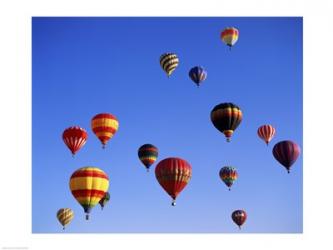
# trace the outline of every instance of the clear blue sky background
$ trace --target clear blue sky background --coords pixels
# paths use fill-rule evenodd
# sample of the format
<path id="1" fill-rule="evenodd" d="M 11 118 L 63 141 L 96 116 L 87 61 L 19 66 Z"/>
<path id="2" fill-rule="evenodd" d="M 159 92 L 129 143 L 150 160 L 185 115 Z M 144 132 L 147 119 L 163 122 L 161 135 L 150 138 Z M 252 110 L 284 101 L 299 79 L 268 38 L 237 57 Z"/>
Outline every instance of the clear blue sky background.
<path id="1" fill-rule="evenodd" d="M 281 140 L 290 139 L 302 146 L 302 18 L 40 18 L 32 18 L 33 122 L 32 233 L 62 233 L 62 228 L 55 217 L 58 208 L 69 207 L 74 210 L 75 218 L 66 229 L 66 233 L 162 233 L 166 232 L 213 233 L 301 233 L 303 227 L 302 154 L 293 167 L 290 174 L 274 159 L 271 151 L 274 144 Z M 143 143 L 152 143 L 159 148 L 159 160 L 172 156 L 178 156 L 185 159 L 193 166 L 193 178 L 177 199 L 177 207 L 170 206 L 171 199 L 158 184 L 153 170 L 148 174 L 137 156 L 137 150 Z M 100 167 L 109 175 L 111 200 L 103 212 L 97 205 L 93 210 L 89 221 L 85 220 L 82 208 L 73 197 L 69 189 L 69 177 L 77 169 L 86 165 Z M 233 136 L 231 143 L 227 143 L 224 136 L 210 122 L 210 112 L 214 106 L 223 102 L 234 102 L 243 110 L 243 120 Z M 120 124 L 118 132 L 109 142 L 106 149 L 102 150 L 100 142 L 91 131 L 90 120 L 96 113 L 109 112 L 117 117 Z M 63 130 L 71 125 L 78 125 L 88 130 L 88 142 L 73 159 L 61 138 Z M 159 65 L 159 56 L 165 52 L 176 52 L 181 63 L 169 79 Z M 219 169 L 226 164 L 238 168 L 239 178 L 230 192 L 218 177 Z M 236 26 L 240 32 L 239 40 L 231 52 L 220 40 L 220 33 L 226 26 Z M 273 124 L 278 132 L 268 148 L 257 136 L 257 127 L 268 123 Z M 188 76 L 189 68 L 201 64 L 208 72 L 207 80 L 198 89 Z M 248 219 L 240 232 L 231 219 L 231 212 L 236 209 L 245 209 L 248 214 Z"/>

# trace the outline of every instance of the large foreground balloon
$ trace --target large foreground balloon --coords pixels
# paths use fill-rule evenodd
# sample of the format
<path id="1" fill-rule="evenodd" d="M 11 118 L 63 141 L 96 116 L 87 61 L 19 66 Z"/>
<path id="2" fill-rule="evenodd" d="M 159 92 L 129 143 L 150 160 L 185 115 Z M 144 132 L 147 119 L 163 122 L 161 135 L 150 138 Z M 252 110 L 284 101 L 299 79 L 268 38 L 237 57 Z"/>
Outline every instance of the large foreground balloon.
<path id="1" fill-rule="evenodd" d="M 117 131 L 119 126 L 119 123 L 117 119 L 114 115 L 107 113 L 100 113 L 93 117 L 91 123 L 92 130 L 102 143 L 104 149 L 109 139 L 110 140 L 112 138 Z"/>
<path id="2" fill-rule="evenodd" d="M 100 205 L 102 210 L 103 210 L 104 206 L 108 203 L 110 199 L 110 195 L 109 192 L 106 192 L 104 196 L 103 197 L 99 202 Z"/>
<path id="3" fill-rule="evenodd" d="M 173 199 L 172 204 L 174 206 L 176 205 L 175 201 L 180 192 L 183 190 L 190 180 L 192 175 L 192 168 L 188 162 L 180 158 L 176 158 L 167 158 L 163 160 L 158 163 L 155 169 L 155 174 L 157 179 L 159 183 L 162 187 Z"/>
<path id="4" fill-rule="evenodd" d="M 167 73 L 168 77 L 169 77 L 176 68 L 178 66 L 179 62 L 178 56 L 174 53 L 165 53 L 160 56 L 160 64 L 163 70 Z"/>
<path id="5" fill-rule="evenodd" d="M 211 120 L 214 126 L 227 137 L 227 142 L 230 142 L 232 134 L 242 121 L 242 112 L 238 106 L 232 103 L 222 103 L 216 106 L 215 106 L 211 112 Z"/>
<path id="6" fill-rule="evenodd" d="M 286 168 L 289 174 L 291 167 L 297 159 L 300 153 L 300 148 L 295 142 L 288 140 L 284 140 L 286 141 L 281 141 L 274 145 L 273 150 L 273 154 L 276 160 Z"/>
<path id="7" fill-rule="evenodd" d="M 221 34 L 221 38 L 223 42 L 231 48 L 237 42 L 239 35 L 239 30 L 233 27 L 228 27 L 222 31 Z"/>
<path id="8" fill-rule="evenodd" d="M 88 136 L 86 130 L 78 126 L 73 126 L 64 130 L 62 137 L 64 142 L 70 150 L 71 151 L 73 156 L 84 146 L 87 140 Z"/>
<path id="9" fill-rule="evenodd" d="M 107 175 L 100 169 L 95 167 L 84 167 L 75 171 L 70 178 L 70 189 L 74 197 L 79 203 L 83 208 L 86 215 L 86 219 L 89 220 L 89 214 L 94 206 L 99 203 L 99 202 L 104 196 L 108 189 L 109 185 L 109 179 Z"/>
<path id="10" fill-rule="evenodd" d="M 64 230 L 66 225 L 67 225 L 71 222 L 74 217 L 74 212 L 69 208 L 60 208 L 57 213 L 57 217 L 59 221 L 63 227 L 63 231 Z"/>
<path id="11" fill-rule="evenodd" d="M 207 78 L 207 74 L 206 70 L 199 66 L 195 66 L 197 67 L 193 67 L 189 72 L 189 77 L 190 77 L 192 81 L 194 81 L 197 86 L 199 87 L 202 82 Z"/>
<path id="12" fill-rule="evenodd" d="M 238 172 L 237 174 L 236 168 L 230 166 L 226 166 L 220 169 L 219 175 L 222 181 L 226 184 L 229 189 L 230 191 L 233 184 L 235 180 L 236 181 L 238 177 Z"/>
<path id="13" fill-rule="evenodd" d="M 241 227 L 245 222 L 247 218 L 247 215 L 245 211 L 243 210 L 235 210 L 232 214 L 232 219 L 236 225 L 237 224 L 239 227 L 240 230 L 241 228 Z"/>
<path id="14" fill-rule="evenodd" d="M 148 172 L 150 167 L 154 162 L 155 162 L 158 156 L 158 148 L 151 144 L 145 144 L 141 146 L 138 151 L 138 156 L 140 160 L 145 166 Z"/>
<path id="15" fill-rule="evenodd" d="M 265 141 L 267 145 L 271 141 L 275 134 L 275 128 L 271 125 L 263 125 L 258 128 L 257 133 L 260 138 Z"/>

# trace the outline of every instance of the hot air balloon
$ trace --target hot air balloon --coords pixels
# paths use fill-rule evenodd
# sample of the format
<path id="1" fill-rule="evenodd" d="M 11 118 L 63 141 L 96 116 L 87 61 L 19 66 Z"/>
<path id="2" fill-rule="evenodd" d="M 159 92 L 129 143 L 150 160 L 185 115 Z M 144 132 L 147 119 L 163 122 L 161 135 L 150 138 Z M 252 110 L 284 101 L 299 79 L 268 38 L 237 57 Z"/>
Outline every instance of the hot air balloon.
<path id="1" fill-rule="evenodd" d="M 139 148 L 138 153 L 139 158 L 141 161 L 145 166 L 147 170 L 148 172 L 150 167 L 154 162 L 155 162 L 158 156 L 158 148 L 151 144 L 144 144 Z"/>
<path id="2" fill-rule="evenodd" d="M 65 230 L 65 226 L 71 222 L 74 217 L 74 212 L 69 208 L 60 208 L 57 213 L 57 217 L 59 221 L 63 227 L 63 230 Z"/>
<path id="3" fill-rule="evenodd" d="M 235 210 L 232 214 L 232 219 L 236 225 L 237 224 L 239 227 L 240 230 L 241 228 L 241 227 L 245 222 L 247 218 L 247 215 L 245 211 L 243 210 Z"/>
<path id="4" fill-rule="evenodd" d="M 239 30 L 233 27 L 228 27 L 222 31 L 221 34 L 221 38 L 223 42 L 231 48 L 237 42 L 239 35 Z"/>
<path id="5" fill-rule="evenodd" d="M 71 151 L 73 156 L 75 155 L 75 153 L 79 151 L 85 144 L 87 140 L 88 136 L 86 130 L 85 130 L 82 128 L 77 126 L 73 126 L 64 130 L 62 137 L 64 142 L 70 150 Z"/>
<path id="6" fill-rule="evenodd" d="M 89 214 L 91 210 L 104 196 L 108 189 L 109 185 L 109 179 L 107 175 L 100 169 L 95 167 L 84 167 L 75 171 L 70 178 L 70 184 L 69 182 L 70 189 L 74 197 L 84 209 L 84 211 L 86 214 L 86 220 L 90 219 L 89 218 Z"/>
<path id="7" fill-rule="evenodd" d="M 273 155 L 277 161 L 281 164 L 287 169 L 288 173 L 290 173 L 290 169 L 291 167 L 297 159 L 300 153 L 300 148 L 295 142 L 287 140 L 283 141 L 281 141 L 274 145 L 273 150 Z"/>
<path id="8" fill-rule="evenodd" d="M 107 113 L 100 113 L 93 117 L 91 123 L 92 130 L 99 139 L 101 142 L 104 149 L 106 145 L 109 139 L 110 140 L 118 130 L 119 123 L 117 119 L 114 115 Z"/>
<path id="9" fill-rule="evenodd" d="M 207 76 L 207 72 L 201 67 L 199 66 L 195 66 L 197 67 L 193 67 L 189 72 L 189 76 L 195 83 L 198 87 L 199 87 L 201 83 L 205 80 Z"/>
<path id="10" fill-rule="evenodd" d="M 109 192 L 106 192 L 104 196 L 103 197 L 99 202 L 100 205 L 102 210 L 103 210 L 104 206 L 108 203 L 110 199 L 110 195 Z"/>
<path id="11" fill-rule="evenodd" d="M 275 134 L 275 128 L 271 125 L 263 125 L 258 128 L 257 133 L 260 138 L 265 141 L 267 145 L 271 141 Z"/>
<path id="12" fill-rule="evenodd" d="M 236 170 L 236 168 L 230 166 L 226 166 L 220 169 L 219 175 L 222 181 L 226 184 L 229 189 L 229 191 L 231 190 L 231 186 L 232 186 L 235 180 L 237 180 L 238 176 L 238 174 Z"/>
<path id="13" fill-rule="evenodd" d="M 160 64 L 163 70 L 167 73 L 168 77 L 169 77 L 176 68 L 178 66 L 179 62 L 178 56 L 174 53 L 165 53 L 160 56 Z"/>
<path id="14" fill-rule="evenodd" d="M 242 112 L 238 106 L 232 103 L 222 103 L 216 106 L 215 106 L 211 112 L 211 120 L 214 126 L 227 137 L 227 142 L 230 142 L 231 138 L 232 135 L 234 131 L 239 125 L 242 120 Z"/>
<path id="15" fill-rule="evenodd" d="M 191 178 L 192 174 L 192 168 L 188 162 L 180 158 L 171 157 L 173 158 L 167 158 L 163 160 L 158 163 L 155 169 L 155 174 L 157 179 L 159 183 L 162 187 L 172 198 L 172 206 L 176 206 L 176 199 L 179 194 L 185 187 L 188 183 Z"/>

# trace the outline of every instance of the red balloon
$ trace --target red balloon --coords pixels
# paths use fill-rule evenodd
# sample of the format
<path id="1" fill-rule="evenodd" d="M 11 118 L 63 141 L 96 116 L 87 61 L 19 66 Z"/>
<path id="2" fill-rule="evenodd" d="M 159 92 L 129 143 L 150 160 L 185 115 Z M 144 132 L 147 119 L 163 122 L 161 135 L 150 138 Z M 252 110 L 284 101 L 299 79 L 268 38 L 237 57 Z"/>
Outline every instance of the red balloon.
<path id="1" fill-rule="evenodd" d="M 76 152 L 80 150 L 83 147 L 87 140 L 88 136 L 86 130 L 85 130 L 82 128 L 77 126 L 73 126 L 66 129 L 63 133 L 62 137 L 64 142 L 70 150 L 74 156 Z"/>
<path id="2" fill-rule="evenodd" d="M 192 168 L 190 164 L 186 161 L 180 158 L 171 158 L 167 158 L 163 160 L 158 163 L 155 169 L 155 175 L 159 183 L 166 192 L 173 198 L 172 205 L 175 206 L 175 201 L 180 192 L 185 188 L 191 178 L 192 174 Z"/>
<path id="3" fill-rule="evenodd" d="M 232 219 L 236 225 L 237 224 L 239 227 L 240 230 L 241 228 L 241 227 L 245 222 L 247 218 L 247 215 L 245 211 L 243 210 L 235 210 L 232 214 Z"/>
<path id="4" fill-rule="evenodd" d="M 257 133 L 260 138 L 265 141 L 267 145 L 271 141 L 275 134 L 275 128 L 271 125 L 263 125 L 259 127 Z"/>

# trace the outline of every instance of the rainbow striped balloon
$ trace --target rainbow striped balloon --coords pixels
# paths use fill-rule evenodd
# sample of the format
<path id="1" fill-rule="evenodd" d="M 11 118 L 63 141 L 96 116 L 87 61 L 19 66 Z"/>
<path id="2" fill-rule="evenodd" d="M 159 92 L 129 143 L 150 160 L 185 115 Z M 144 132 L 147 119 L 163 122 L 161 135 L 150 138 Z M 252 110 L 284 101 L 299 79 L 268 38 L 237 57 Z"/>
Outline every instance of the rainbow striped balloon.
<path id="1" fill-rule="evenodd" d="M 158 148 L 151 144 L 145 144 L 141 146 L 138 151 L 138 155 L 140 160 L 145 166 L 148 172 L 150 167 L 154 162 L 155 162 L 158 156 Z"/>
<path id="2" fill-rule="evenodd" d="M 57 213 L 57 217 L 59 221 L 63 227 L 63 231 L 64 230 L 66 225 L 70 223 L 74 217 L 74 212 L 69 208 L 60 208 Z"/>
<path id="3" fill-rule="evenodd" d="M 222 181 L 226 184 L 229 189 L 229 192 L 231 189 L 232 184 L 233 186 L 234 181 L 236 181 L 238 177 L 238 172 L 237 174 L 236 168 L 230 166 L 226 166 L 220 169 L 219 175 Z"/>
<path id="4" fill-rule="evenodd" d="M 117 131 L 119 126 L 119 123 L 117 119 L 114 115 L 107 113 L 100 113 L 93 117 L 91 123 L 92 130 L 99 139 L 101 142 L 103 146 L 104 149 L 106 144 L 106 143 L 112 138 Z"/>
<path id="5" fill-rule="evenodd" d="M 221 33 L 221 38 L 223 42 L 231 48 L 237 42 L 239 35 L 239 30 L 233 27 L 226 27 Z"/>
<path id="6" fill-rule="evenodd" d="M 74 197 L 79 203 L 83 207 L 86 214 L 86 219 L 89 220 L 89 214 L 91 210 L 104 196 L 108 189 L 109 185 L 109 179 L 107 175 L 100 169 L 95 167 L 84 167 L 75 171 L 70 178 L 70 189 Z"/>

